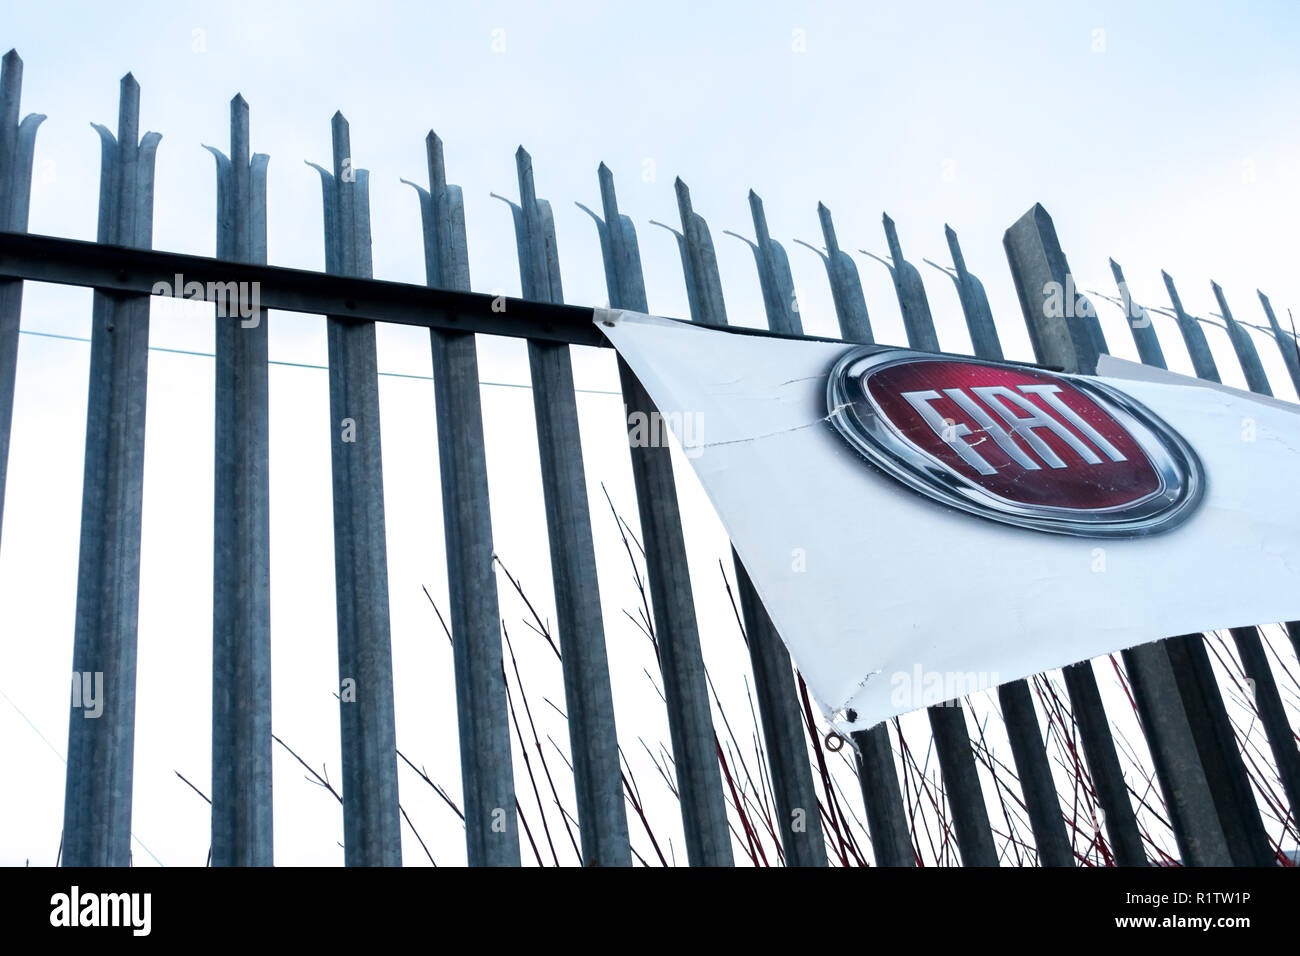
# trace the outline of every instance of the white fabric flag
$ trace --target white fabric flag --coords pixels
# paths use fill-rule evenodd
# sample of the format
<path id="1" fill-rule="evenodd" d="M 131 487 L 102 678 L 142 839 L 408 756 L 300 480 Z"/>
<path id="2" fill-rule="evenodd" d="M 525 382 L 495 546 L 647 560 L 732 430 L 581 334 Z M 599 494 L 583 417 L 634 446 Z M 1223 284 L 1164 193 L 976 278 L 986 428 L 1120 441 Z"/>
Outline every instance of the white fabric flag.
<path id="1" fill-rule="evenodd" d="M 1116 377 L 1070 376 L 1034 368 L 905 350 L 724 332 L 637 313 L 597 310 L 596 322 L 638 377 L 683 446 L 779 633 L 827 717 L 843 732 L 861 730 L 889 717 L 1050 669 L 1176 634 L 1300 618 L 1300 408 L 1220 387 Z M 656 422 L 629 422 L 630 441 L 655 440 Z"/>

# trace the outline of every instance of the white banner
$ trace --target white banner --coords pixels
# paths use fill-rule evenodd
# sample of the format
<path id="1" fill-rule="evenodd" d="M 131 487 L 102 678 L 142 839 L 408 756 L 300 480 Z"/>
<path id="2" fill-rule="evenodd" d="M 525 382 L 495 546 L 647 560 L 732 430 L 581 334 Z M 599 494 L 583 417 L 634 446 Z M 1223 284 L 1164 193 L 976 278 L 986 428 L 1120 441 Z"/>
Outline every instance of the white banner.
<path id="1" fill-rule="evenodd" d="M 657 403 L 660 421 L 629 421 L 630 441 L 653 441 L 668 425 L 684 448 L 779 632 L 824 712 L 842 733 L 866 728 L 889 717 L 1130 646 L 1177 634 L 1300 618 L 1300 408 L 1180 377 L 1144 382 L 1130 363 L 1114 363 L 1115 377 L 1084 377 L 944 355 L 717 331 L 638 313 L 597 311 L 596 321 Z"/>

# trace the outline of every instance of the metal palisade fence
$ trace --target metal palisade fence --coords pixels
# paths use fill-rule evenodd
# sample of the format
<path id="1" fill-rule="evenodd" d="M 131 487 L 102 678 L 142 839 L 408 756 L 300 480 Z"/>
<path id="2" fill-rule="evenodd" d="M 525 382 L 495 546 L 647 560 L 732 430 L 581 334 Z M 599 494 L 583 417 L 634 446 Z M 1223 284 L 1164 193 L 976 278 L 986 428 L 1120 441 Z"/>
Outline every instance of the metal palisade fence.
<path id="1" fill-rule="evenodd" d="M 0 507 L 13 411 L 23 279 L 95 289 L 73 663 L 74 673 L 103 673 L 107 687 L 101 719 L 70 721 L 62 857 L 69 866 L 129 863 L 150 295 L 180 274 L 188 281 L 170 294 L 217 302 L 213 621 L 211 859 L 214 865 L 270 865 L 272 855 L 267 308 L 324 315 L 327 324 L 336 579 L 339 671 L 359 692 L 340 696 L 345 860 L 350 865 L 400 865 L 401 845 L 375 323 L 388 322 L 428 328 L 432 355 L 468 860 L 473 865 L 516 865 L 520 851 L 475 334 L 524 337 L 528 346 L 582 857 L 588 865 L 630 865 L 632 855 L 569 345 L 604 346 L 590 308 L 564 304 L 551 206 L 536 194 L 531 157 L 520 148 L 514 216 L 522 299 L 471 292 L 462 191 L 447 181 L 442 141 L 427 134 L 428 184 L 412 183 L 422 214 L 427 286 L 382 281 L 372 275 L 368 172 L 352 167 L 348 122 L 334 115 L 332 161 L 320 173 L 326 240 L 326 274 L 267 265 L 266 155 L 251 152 L 248 105 L 232 100 L 229 154 L 214 149 L 218 178 L 217 259 L 151 250 L 156 133 L 139 133 L 139 85 L 123 78 L 117 132 L 103 128 L 98 235 L 93 243 L 26 234 L 38 114 L 19 119 L 22 62 L 12 50 L 3 60 L 0 126 Z M 1195 865 L 1268 865 L 1283 859 L 1268 835 L 1204 635 L 1183 635 L 1122 652 L 1123 666 L 1182 862 Z M 693 866 L 733 863 L 726 767 L 720 762 L 670 451 L 637 443 L 629 448 L 688 859 Z M 782 857 L 788 865 L 827 865 L 827 831 L 839 831 L 834 807 L 815 790 L 826 773 L 809 700 L 758 594 L 733 551 L 737 596 L 747 639 Z M 1095 310 L 1074 281 L 1048 213 L 1037 205 L 1005 231 L 1004 246 L 1038 363 L 1090 374 L 1107 347 Z M 1118 750 L 1092 665 L 1084 661 L 1062 671 L 1078 767 L 1104 823 L 1107 863 L 1151 863 Z M 1001 685 L 997 696 L 1039 862 L 1067 867 L 1079 863 L 1035 700 L 1052 713 L 1037 679 Z M 999 856 L 985 793 L 965 709 L 957 700 L 927 713 L 955 839 L 965 865 L 997 865 Z M 918 862 L 915 800 L 886 723 L 855 735 L 856 765 L 876 864 L 907 866 Z M 1285 797 L 1278 814 L 1293 827 L 1300 800 L 1300 752 L 1258 628 L 1231 630 Z M 647 299 L 634 224 L 618 207 L 612 172 L 599 167 L 600 209 L 586 209 L 599 233 L 610 307 L 646 311 Z M 729 323 L 709 228 L 678 179 L 678 242 L 692 321 L 717 328 Z M 787 254 L 769 233 L 762 202 L 752 191 L 753 251 L 770 335 L 803 336 Z M 843 340 L 872 343 L 871 320 L 854 259 L 839 245 L 829 209 L 819 204 L 824 263 Z M 893 220 L 884 216 L 888 260 L 910 348 L 938 352 L 939 344 L 921 273 L 905 256 Z M 984 285 L 966 267 L 955 232 L 946 229 L 952 267 L 925 261 L 952 279 L 978 357 L 1004 358 Z M 1165 311 L 1133 303 L 1119 265 L 1111 262 L 1119 297 L 1097 295 L 1123 308 L 1143 363 L 1166 364 L 1149 315 Z M 1272 395 L 1253 338 L 1214 285 L 1220 317 L 1251 391 Z M 1203 328 L 1164 275 L 1175 319 L 1199 377 L 1220 380 Z M 1300 352 L 1261 292 L 1266 328 L 1300 392 Z M 644 389 L 620 359 L 620 383 L 628 414 L 656 411 Z M 1045 306 L 1049 288 L 1067 289 L 1067 316 Z M 796 826 L 805 811 L 829 818 Z"/>

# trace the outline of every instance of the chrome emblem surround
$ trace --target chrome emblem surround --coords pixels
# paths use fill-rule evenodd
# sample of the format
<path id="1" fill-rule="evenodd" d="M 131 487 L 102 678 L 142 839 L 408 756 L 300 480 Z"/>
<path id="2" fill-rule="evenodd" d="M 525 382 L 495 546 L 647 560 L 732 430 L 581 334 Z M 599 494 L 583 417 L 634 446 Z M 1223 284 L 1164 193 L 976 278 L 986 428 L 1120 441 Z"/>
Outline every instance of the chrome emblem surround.
<path id="1" fill-rule="evenodd" d="M 940 503 L 992 521 L 1043 532 L 1086 537 L 1136 537 L 1171 530 L 1191 515 L 1203 497 L 1207 481 L 1203 467 L 1193 448 L 1170 426 L 1135 399 L 1094 379 L 975 358 L 876 346 L 861 346 L 849 349 L 831 366 L 826 387 L 828 418 L 840 435 L 874 467 L 912 490 Z M 1019 503 L 993 494 L 908 440 L 878 405 L 865 385 L 872 375 L 886 368 L 916 362 L 964 363 L 1022 370 L 1059 378 L 1094 402 L 1126 430 L 1146 455 L 1160 482 L 1156 491 L 1124 505 L 1089 509 Z"/>

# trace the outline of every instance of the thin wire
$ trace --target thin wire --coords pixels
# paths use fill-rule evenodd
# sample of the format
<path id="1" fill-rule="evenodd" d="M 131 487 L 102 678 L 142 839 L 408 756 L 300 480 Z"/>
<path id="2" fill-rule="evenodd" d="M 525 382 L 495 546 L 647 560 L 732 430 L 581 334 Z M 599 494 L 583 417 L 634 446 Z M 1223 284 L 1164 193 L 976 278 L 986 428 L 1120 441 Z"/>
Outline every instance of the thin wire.
<path id="1" fill-rule="evenodd" d="M 83 337 L 20 329 L 21 334 L 78 342 L 89 343 L 91 339 Z M 216 358 L 214 353 L 154 346 L 148 346 L 149 350 L 168 353 L 209 358 Z M 279 360 L 269 360 L 267 364 L 328 371 L 328 366 Z M 531 390 L 532 385 L 526 384 L 480 380 L 480 385 Z M 379 371 L 379 376 L 432 381 L 432 376 L 402 373 Z M 574 392 L 593 394 L 618 396 L 623 393 L 617 391 L 579 388 L 575 387 Z"/>
<path id="2" fill-rule="evenodd" d="M 1 688 L 0 694 L 33 730 L 60 760 L 66 766 L 66 758 L 45 736 L 39 729 Z M 150 857 L 161 867 L 166 867 L 139 838 L 133 831 L 130 835 Z"/>
<path id="3" fill-rule="evenodd" d="M 1123 300 L 1092 290 L 1085 290 L 1087 294 L 1096 296 L 1124 310 Z M 1162 308 L 1157 307 L 1145 306 L 1135 303 L 1147 313 L 1152 313 L 1171 318 L 1177 318 L 1176 314 Z M 1249 327 L 1270 335 L 1275 334 L 1273 329 L 1255 324 L 1247 321 L 1234 319 L 1237 325 Z M 1223 329 L 1227 328 L 1226 322 L 1217 322 L 1200 316 L 1190 315 L 1188 317 L 1196 321 Z M 1300 340 L 1293 331 L 1290 336 L 1300 345 Z M 1279 329 L 1284 337 L 1288 334 L 1285 329 Z M 1221 319 L 1217 313 L 1210 313 Z"/>

